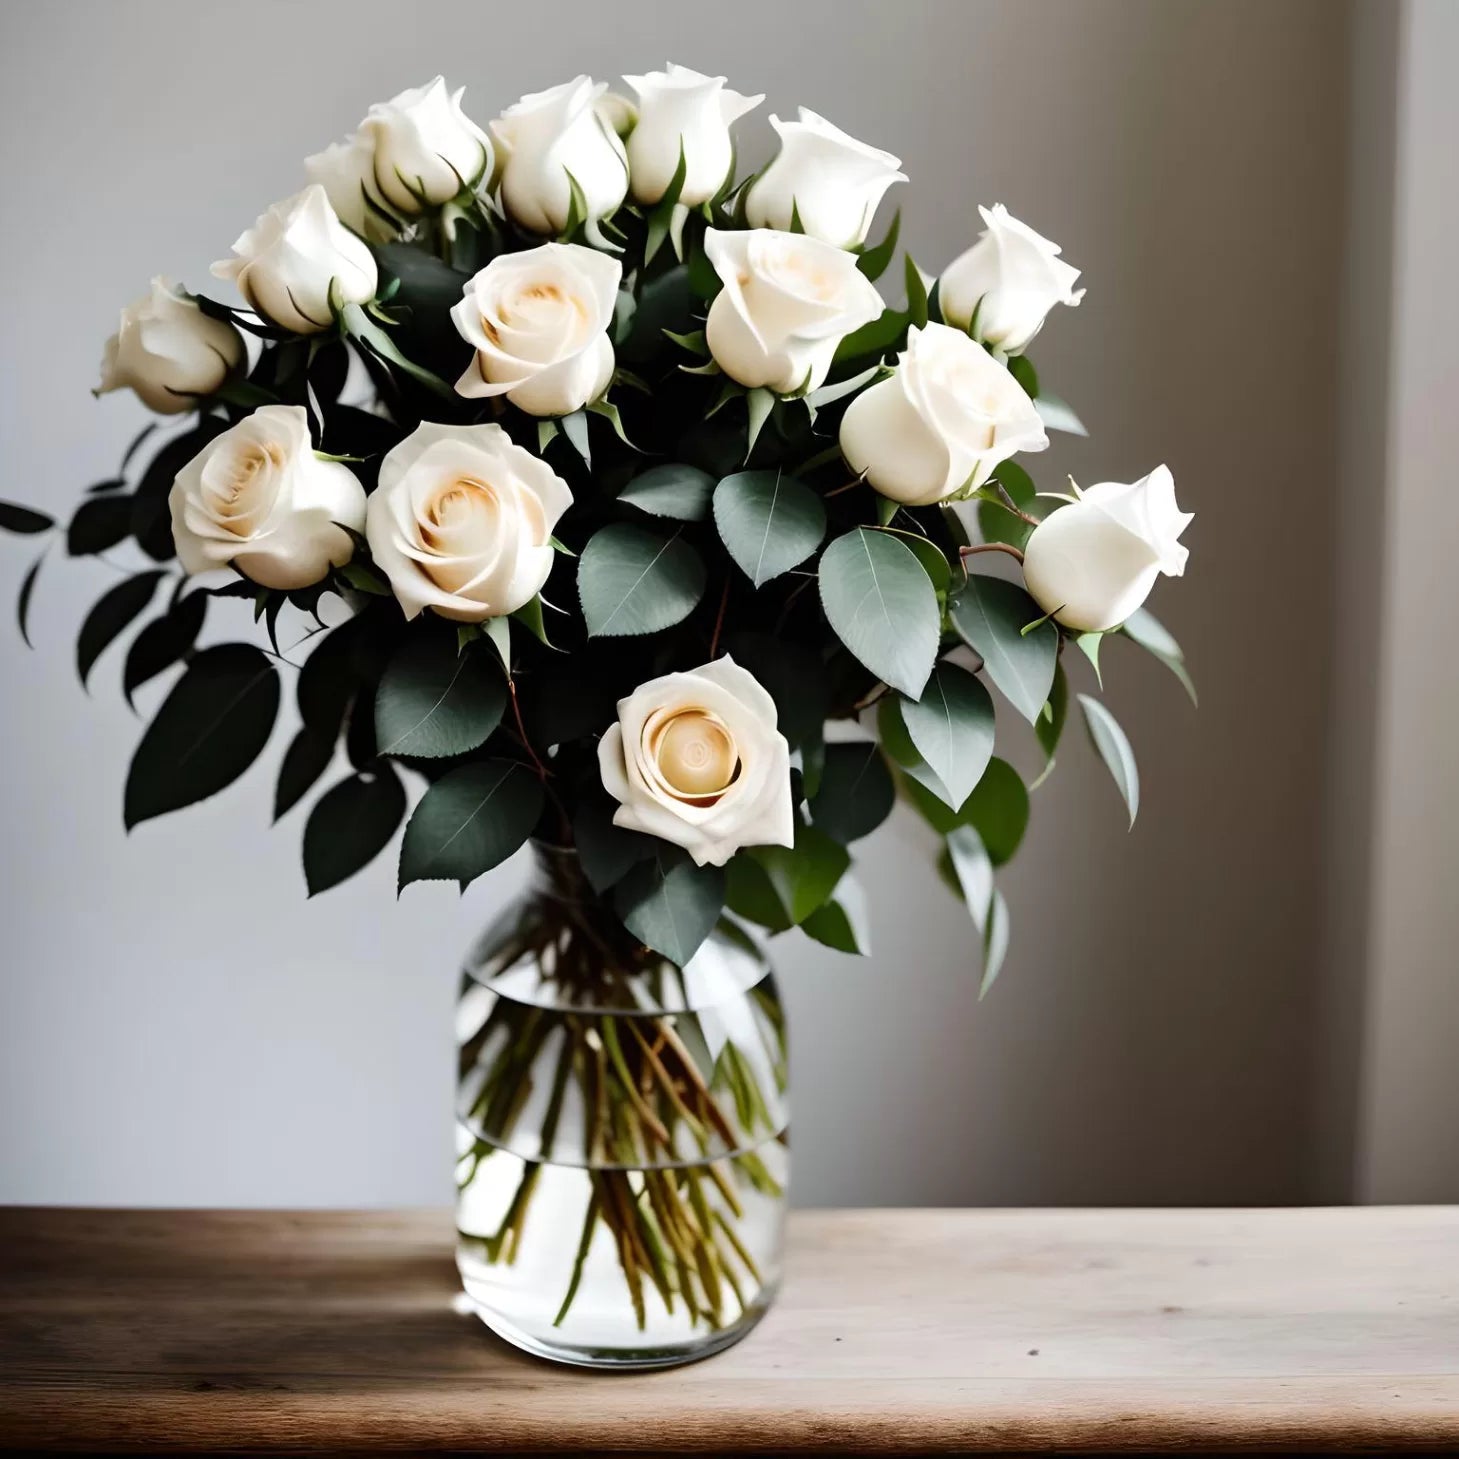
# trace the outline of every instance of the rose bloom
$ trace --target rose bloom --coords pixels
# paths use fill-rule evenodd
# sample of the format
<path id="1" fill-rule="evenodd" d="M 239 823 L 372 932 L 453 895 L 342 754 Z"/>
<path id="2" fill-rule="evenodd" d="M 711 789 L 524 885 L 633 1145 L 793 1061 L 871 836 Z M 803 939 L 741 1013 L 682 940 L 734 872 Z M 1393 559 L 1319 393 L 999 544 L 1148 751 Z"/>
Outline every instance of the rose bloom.
<path id="1" fill-rule="evenodd" d="M 746 387 L 766 387 L 783 396 L 814 389 L 824 381 L 841 339 L 881 315 L 884 303 L 873 284 L 857 269 L 854 256 L 812 237 L 770 230 L 726 231 L 710 229 L 705 232 L 705 252 L 725 286 L 710 305 L 705 338 L 713 359 L 727 375 Z"/>
<path id="2" fill-rule="evenodd" d="M 1134 484 L 1100 483 L 1080 492 L 1077 501 L 1053 511 L 1032 533 L 1024 549 L 1024 576 L 1029 592 L 1044 611 L 1075 631 L 1100 632 L 1119 626 L 1144 603 L 1158 575 L 1182 576 L 1189 551 L 1177 541 L 1194 516 L 1177 509 L 1172 472 L 1163 464 Z"/>
<path id="3" fill-rule="evenodd" d="M 353 557 L 354 543 L 345 527 L 358 532 L 365 524 L 365 492 L 359 480 L 344 464 L 319 458 L 311 447 L 307 413 L 302 407 L 264 406 L 212 440 L 178 473 L 169 496 L 173 535 L 180 563 L 187 573 L 198 573 L 230 564 L 260 586 L 291 591 L 313 585 Z"/>
<path id="4" fill-rule="evenodd" d="M 672 673 L 645 683 L 618 703 L 618 719 L 599 741 L 600 772 L 605 789 L 619 802 L 613 823 L 682 846 L 698 865 L 721 865 L 743 846 L 793 844 L 794 832 L 788 744 L 778 730 L 774 700 L 755 678 L 727 655 L 692 672 Z"/>
<path id="5" fill-rule="evenodd" d="M 374 561 L 386 575 L 407 619 L 427 608 L 454 622 L 477 622 L 511 613 L 531 602 L 546 581 L 553 561 L 552 531 L 572 500 L 570 489 L 543 460 L 515 444 L 498 425 L 455 426 L 425 422 L 382 459 L 377 490 L 370 496 L 365 531 Z"/>
<path id="6" fill-rule="evenodd" d="M 963 332 L 933 322 L 922 329 L 909 328 L 907 347 L 892 375 L 857 394 L 843 417 L 839 438 L 845 461 L 882 495 L 908 505 L 928 505 L 987 480 L 996 464 L 1018 451 L 1039 451 L 1049 446 L 1045 429 L 1033 403 L 1007 368 Z"/>
<path id="7" fill-rule="evenodd" d="M 580 244 L 547 243 L 533 249 L 498 256 L 470 280 L 450 314 L 459 333 L 477 353 L 456 384 L 457 392 L 470 398 L 503 395 L 520 409 L 534 416 L 559 416 L 572 413 L 595 400 L 607 388 L 614 371 L 614 353 L 609 333 L 622 269 L 619 261 Z"/>

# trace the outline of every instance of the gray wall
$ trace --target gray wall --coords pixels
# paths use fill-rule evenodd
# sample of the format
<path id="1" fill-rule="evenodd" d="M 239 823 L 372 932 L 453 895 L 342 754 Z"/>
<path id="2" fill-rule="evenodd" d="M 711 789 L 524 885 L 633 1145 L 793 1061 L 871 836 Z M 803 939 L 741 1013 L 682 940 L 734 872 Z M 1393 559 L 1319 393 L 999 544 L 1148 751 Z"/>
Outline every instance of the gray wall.
<path id="1" fill-rule="evenodd" d="M 864 849 L 879 951 L 863 964 L 788 938 L 779 956 L 796 1032 L 798 1199 L 808 1203 L 1262 1202 L 1304 1197 L 1318 941 L 1325 647 L 1311 617 L 1332 596 L 1330 527 L 1346 43 L 1338 7 L 1320 3 L 836 3 L 829 0 L 506 5 L 253 0 L 124 3 L 6 6 L 0 24 L 0 275 L 7 283 L 0 399 L 6 494 L 66 511 L 78 487 L 109 473 L 140 411 L 86 394 L 117 308 L 160 269 L 195 284 L 262 206 L 300 185 L 300 158 L 346 130 L 369 102 L 445 69 L 476 116 L 581 69 L 609 77 L 674 58 L 770 94 L 750 132 L 764 146 L 767 113 L 805 103 L 905 159 L 908 245 L 933 270 L 973 237 L 976 203 L 1000 201 L 1063 244 L 1090 288 L 1084 306 L 1053 321 L 1035 351 L 1041 370 L 1092 424 L 1093 442 L 1062 440 L 1038 465 L 1044 478 L 1126 479 L 1168 460 L 1194 522 L 1190 574 L 1153 604 L 1187 646 L 1203 693 L 1199 714 L 1158 666 L 1112 644 L 1106 684 L 1140 756 L 1145 809 L 1129 836 L 1112 787 L 1073 735 L 1006 886 L 1015 918 L 1013 954 L 996 991 L 979 1006 L 973 934 L 938 884 L 919 827 L 900 818 Z M 0 882 L 5 948 L 0 1026 L 0 1201 L 226 1204 L 418 1203 L 447 1197 L 450 1004 L 459 949 L 518 879 L 508 868 L 459 899 L 441 886 L 413 887 L 397 908 L 388 864 L 308 905 L 298 865 L 299 816 L 267 829 L 271 765 L 216 802 L 122 836 L 119 792 L 138 725 L 119 702 L 117 656 L 102 662 L 89 699 L 75 685 L 70 649 L 83 608 L 112 580 L 105 566 L 50 562 L 36 596 L 37 654 L 1 632 Z M 0 578 L 16 587 L 30 554 L 0 540 Z M 1004 714 L 1016 759 L 1031 748 Z"/>

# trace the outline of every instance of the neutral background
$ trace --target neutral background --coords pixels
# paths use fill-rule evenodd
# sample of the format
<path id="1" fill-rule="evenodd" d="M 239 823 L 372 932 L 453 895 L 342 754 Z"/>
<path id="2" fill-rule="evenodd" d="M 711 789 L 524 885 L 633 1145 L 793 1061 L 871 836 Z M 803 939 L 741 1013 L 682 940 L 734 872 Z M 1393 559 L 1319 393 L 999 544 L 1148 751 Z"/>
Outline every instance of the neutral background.
<path id="1" fill-rule="evenodd" d="M 870 961 L 846 960 L 793 934 L 776 954 L 795 1027 L 797 1198 L 804 1203 L 1237 1203 L 1459 1192 L 1459 1171 L 1412 1129 L 1416 1105 L 1451 1129 L 1455 898 L 1426 892 L 1457 871 L 1452 683 L 1434 669 L 1458 523 L 1428 504 L 1454 438 L 1453 291 L 1433 241 L 1456 233 L 1424 179 L 1453 179 L 1455 120 L 1437 57 L 1459 51 L 1455 6 L 1321 3 L 1036 3 L 620 0 L 614 4 L 251 0 L 246 17 L 232 0 L 59 0 L 0 10 L 0 275 L 7 283 L 0 381 L 3 493 L 64 514 L 81 486 L 108 474 L 142 414 L 130 399 L 86 395 L 118 308 L 161 271 L 195 286 L 262 207 L 302 185 L 301 157 L 349 130 L 368 104 L 444 70 L 482 123 L 519 95 L 585 70 L 605 79 L 677 59 L 769 96 L 744 127 L 752 156 L 768 145 L 767 114 L 806 104 L 904 159 L 905 242 L 934 271 L 976 236 L 976 204 L 999 201 L 1062 244 L 1090 290 L 1082 308 L 1054 317 L 1035 349 L 1041 374 L 1085 415 L 1094 439 L 1057 438 L 1039 476 L 1129 480 L 1166 460 L 1195 519 L 1189 575 L 1152 604 L 1186 646 L 1202 690 L 1198 714 L 1153 660 L 1111 644 L 1105 678 L 1141 762 L 1144 807 L 1132 835 L 1104 773 L 1072 733 L 1007 882 L 1015 939 L 1003 979 L 980 1005 L 974 934 L 932 873 L 928 840 L 906 816 L 862 848 L 878 943 Z M 0 957 L 0 1201 L 306 1205 L 439 1202 L 449 1194 L 450 1011 L 460 950 L 523 872 L 509 866 L 460 897 L 438 885 L 413 887 L 396 907 L 388 856 L 359 879 L 306 904 L 297 851 L 303 813 L 268 829 L 273 757 L 221 799 L 123 836 L 120 787 L 139 725 L 121 704 L 114 650 L 82 694 L 71 667 L 75 626 L 112 576 L 99 564 L 49 562 L 32 612 L 39 652 L 0 632 Z M 0 582 L 17 588 L 33 544 L 3 539 Z M 1406 542 L 1389 540 L 1387 495 L 1403 497 Z M 1415 554 L 1430 568 L 1417 582 L 1394 568 Z M 1375 716 L 1380 677 L 1396 715 Z M 1014 758 L 1030 749 L 1005 713 Z"/>

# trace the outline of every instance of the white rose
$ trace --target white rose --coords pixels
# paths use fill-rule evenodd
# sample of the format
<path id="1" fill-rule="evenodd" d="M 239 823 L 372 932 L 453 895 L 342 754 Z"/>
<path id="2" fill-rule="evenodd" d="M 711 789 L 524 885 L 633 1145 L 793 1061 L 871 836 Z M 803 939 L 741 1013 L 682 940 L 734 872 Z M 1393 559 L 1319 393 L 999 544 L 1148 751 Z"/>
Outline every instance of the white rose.
<path id="1" fill-rule="evenodd" d="M 598 107 L 607 90 L 606 83 L 595 84 L 588 76 L 580 76 L 573 81 L 520 99 L 490 126 L 505 155 L 500 178 L 500 199 L 509 216 L 527 231 L 542 234 L 560 232 L 566 224 L 572 202 L 569 174 L 581 189 L 588 219 L 600 219 L 613 213 L 625 199 L 628 177 L 625 147 Z"/>
<path id="2" fill-rule="evenodd" d="M 344 464 L 319 458 L 311 447 L 307 413 L 301 406 L 264 406 L 215 438 L 177 474 L 168 499 L 179 563 L 190 574 L 230 564 L 262 587 L 294 591 L 316 583 L 353 557 L 353 540 L 343 528 L 361 531 L 367 514 L 364 487 Z"/>
<path id="3" fill-rule="evenodd" d="M 501 395 L 534 417 L 571 414 L 601 396 L 613 376 L 614 354 L 609 335 L 621 273 L 620 262 L 583 245 L 548 243 L 530 250 L 499 255 L 466 284 L 462 300 L 450 310 L 458 332 L 477 352 L 455 389 L 468 398 Z"/>
<path id="4" fill-rule="evenodd" d="M 704 241 L 706 254 L 725 286 L 710 305 L 706 325 L 706 341 L 713 358 L 727 375 L 747 387 L 766 387 L 783 396 L 814 388 L 824 381 L 841 338 L 880 316 L 884 305 L 876 289 L 857 268 L 853 255 L 812 237 L 769 230 L 724 231 L 708 229 Z"/>
<path id="5" fill-rule="evenodd" d="M 683 846 L 698 865 L 721 865 L 743 846 L 793 844 L 794 832 L 788 744 L 777 729 L 775 701 L 750 673 L 725 656 L 692 672 L 672 673 L 645 683 L 618 704 L 618 722 L 608 728 L 599 743 L 600 771 L 605 788 L 620 804 L 613 823 Z"/>
<path id="6" fill-rule="evenodd" d="M 896 372 L 856 396 L 843 417 L 839 439 L 847 463 L 882 495 L 908 505 L 930 505 L 987 480 L 996 465 L 1017 451 L 1039 451 L 1049 446 L 1045 430 L 1033 403 L 1006 367 L 963 332 L 933 322 L 920 330 L 912 326 Z"/>
<path id="7" fill-rule="evenodd" d="M 638 95 L 638 119 L 627 140 L 630 185 L 635 201 L 648 205 L 658 202 L 667 190 L 679 165 L 681 150 L 685 161 L 685 176 L 679 202 L 693 207 L 714 197 L 729 176 L 734 158 L 729 125 L 763 101 L 763 95 L 748 97 L 725 87 L 725 77 L 709 77 L 670 62 L 665 71 L 623 77 Z"/>
<path id="8" fill-rule="evenodd" d="M 797 122 L 784 122 L 774 115 L 769 120 L 781 139 L 780 150 L 763 173 L 750 186 L 746 195 L 746 215 L 751 226 L 789 230 L 797 214 L 805 233 L 839 247 L 858 247 L 865 242 L 875 210 L 890 185 L 907 180 L 896 157 L 859 141 L 803 106 Z"/>
<path id="9" fill-rule="evenodd" d="M 215 263 L 211 270 L 216 277 L 233 280 L 250 307 L 275 325 L 299 334 L 317 333 L 332 325 L 331 285 L 336 286 L 339 299 L 345 303 L 364 303 L 375 295 L 378 279 L 375 261 L 367 245 L 341 225 L 321 185 L 315 182 L 294 196 L 274 205 L 232 245 L 235 257 Z"/>
<path id="10" fill-rule="evenodd" d="M 197 406 L 197 397 L 212 394 L 244 357 L 243 339 L 230 323 L 204 315 L 196 302 L 163 276 L 152 279 L 150 293 L 126 306 L 121 312 L 119 330 L 106 342 L 97 395 L 129 386 L 151 410 L 163 414 L 179 413 Z"/>
<path id="11" fill-rule="evenodd" d="M 462 88 L 450 93 L 439 75 L 425 86 L 404 91 L 388 102 L 373 104 L 354 135 L 304 162 L 309 179 L 323 185 L 338 216 L 354 230 L 376 237 L 382 231 L 378 208 L 408 218 L 428 207 L 440 205 L 473 188 L 491 170 L 492 150 L 488 137 L 461 109 Z"/>
<path id="12" fill-rule="evenodd" d="M 1141 606 L 1159 574 L 1182 576 L 1189 552 L 1177 539 L 1194 517 L 1177 509 L 1172 473 L 1163 464 L 1134 484 L 1100 483 L 1079 493 L 1078 500 L 1053 512 L 1032 533 L 1024 549 L 1024 575 L 1027 588 L 1039 606 L 1065 626 L 1078 631 L 1099 632 L 1118 626 Z"/>
<path id="13" fill-rule="evenodd" d="M 972 329 L 977 338 L 1010 354 L 1022 353 L 1035 336 L 1055 304 L 1078 306 L 1085 291 L 1072 287 L 1080 272 L 1060 259 L 1061 249 L 1015 218 L 1001 205 L 978 209 L 987 227 L 978 242 L 951 263 L 940 278 L 939 297 L 944 319 L 962 329 Z"/>
<path id="14" fill-rule="evenodd" d="M 499 425 L 454 426 L 425 422 L 381 460 L 378 487 L 369 499 L 365 532 L 375 563 L 386 574 L 407 618 L 415 618 L 425 607 L 454 622 L 476 622 L 513 612 L 529 603 L 545 583 L 553 562 L 552 531 L 572 500 L 570 489 L 543 460 L 515 444 Z"/>

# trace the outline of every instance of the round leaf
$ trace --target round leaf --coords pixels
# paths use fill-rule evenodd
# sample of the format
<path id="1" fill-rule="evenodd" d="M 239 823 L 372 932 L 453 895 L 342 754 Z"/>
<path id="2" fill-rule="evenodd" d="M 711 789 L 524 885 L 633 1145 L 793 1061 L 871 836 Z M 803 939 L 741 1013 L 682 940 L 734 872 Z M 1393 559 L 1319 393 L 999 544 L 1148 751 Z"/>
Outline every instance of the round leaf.
<path id="1" fill-rule="evenodd" d="M 493 759 L 460 766 L 433 783 L 417 805 L 407 825 L 400 856 L 399 888 L 420 880 L 452 879 L 465 886 L 512 855 L 529 837 L 541 812 L 543 786 L 529 770 L 515 762 Z"/>
<path id="2" fill-rule="evenodd" d="M 723 911 L 725 892 L 724 868 L 698 865 L 666 848 L 633 868 L 615 890 L 614 905 L 625 926 L 641 942 L 683 968 L 711 931 Z"/>
<path id="3" fill-rule="evenodd" d="M 990 678 L 1020 714 L 1033 725 L 1048 698 L 1058 655 L 1059 633 L 1052 621 L 1045 621 L 1025 635 L 1021 630 L 1045 615 L 1024 589 L 1005 580 L 975 575 L 950 605 L 952 621 L 960 635 L 981 655 Z"/>
<path id="4" fill-rule="evenodd" d="M 826 513 L 820 496 L 795 478 L 776 470 L 744 471 L 724 478 L 714 490 L 713 509 L 717 529 L 732 557 L 757 588 L 806 559 L 818 548 L 826 530 Z"/>
<path id="5" fill-rule="evenodd" d="M 653 515 L 684 521 L 700 521 L 708 514 L 715 483 L 710 473 L 680 462 L 653 467 L 633 478 L 620 494 L 618 500 Z"/>
<path id="6" fill-rule="evenodd" d="M 352 775 L 332 787 L 312 808 L 304 832 L 303 857 L 308 892 L 311 897 L 340 883 L 368 864 L 389 842 L 405 813 L 405 793 L 397 775 L 386 765 L 370 771 Z"/>
<path id="7" fill-rule="evenodd" d="M 817 828 L 843 845 L 869 834 L 879 826 L 891 812 L 895 798 L 895 787 L 881 751 L 873 741 L 854 741 L 826 744 L 818 789 L 809 804 L 810 817 Z"/>
<path id="8" fill-rule="evenodd" d="M 590 636 L 632 635 L 656 632 L 682 621 L 698 603 L 705 586 L 705 570 L 697 554 L 676 535 L 669 537 L 630 524 L 616 524 L 600 529 L 588 543 L 579 562 L 578 581 L 579 596 Z"/>
<path id="9" fill-rule="evenodd" d="M 380 754 L 435 759 L 463 754 L 482 745 L 500 723 L 507 698 L 502 672 L 469 643 L 459 651 L 454 639 L 441 633 L 417 633 L 406 640 L 389 664 L 378 687 L 374 708 L 376 737 Z"/>
<path id="10" fill-rule="evenodd" d="M 994 757 L 957 818 L 959 823 L 970 825 L 977 830 L 994 866 L 1005 864 L 1014 855 L 1026 829 L 1029 816 L 1029 799 L 1027 790 L 1016 771 L 1004 760 Z"/>
<path id="11" fill-rule="evenodd" d="M 906 701 L 901 707 L 903 725 L 919 755 L 948 790 L 952 807 L 961 807 L 982 776 L 991 756 L 994 742 L 994 712 L 990 695 L 974 674 L 952 663 L 939 662 L 919 702 Z"/>
<path id="12" fill-rule="evenodd" d="M 257 647 L 241 644 L 226 644 L 207 649 L 195 657 L 170 692 L 139 745 L 131 763 L 125 791 L 124 818 L 128 829 L 143 821 L 205 799 L 229 785 L 245 771 L 266 744 L 275 721 L 280 697 L 279 677 L 272 663 Z"/>
<path id="13" fill-rule="evenodd" d="M 832 542 L 822 555 L 819 576 L 822 604 L 830 624 L 850 652 L 876 677 L 914 699 L 921 694 L 935 662 L 940 636 L 940 617 L 934 588 L 916 554 L 892 534 L 859 527 Z"/>

